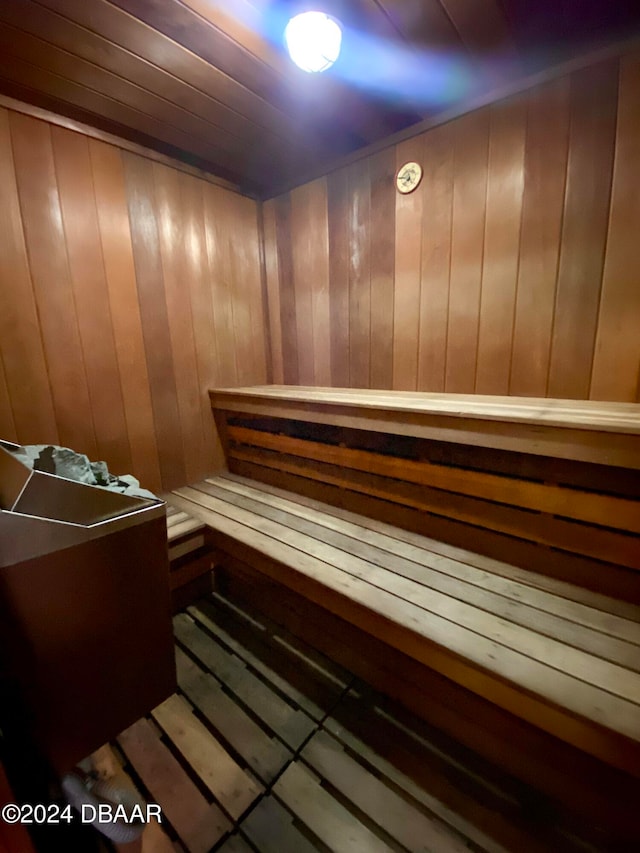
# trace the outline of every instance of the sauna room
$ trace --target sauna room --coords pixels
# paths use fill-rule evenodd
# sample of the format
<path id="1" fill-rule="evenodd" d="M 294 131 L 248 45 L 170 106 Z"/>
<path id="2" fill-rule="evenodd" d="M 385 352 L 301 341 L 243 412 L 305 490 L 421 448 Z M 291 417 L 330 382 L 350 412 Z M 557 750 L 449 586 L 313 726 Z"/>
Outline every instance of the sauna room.
<path id="1" fill-rule="evenodd" d="M 640 843 L 640 3 L 627 0 L 0 0 L 0 853 L 632 853 Z"/>

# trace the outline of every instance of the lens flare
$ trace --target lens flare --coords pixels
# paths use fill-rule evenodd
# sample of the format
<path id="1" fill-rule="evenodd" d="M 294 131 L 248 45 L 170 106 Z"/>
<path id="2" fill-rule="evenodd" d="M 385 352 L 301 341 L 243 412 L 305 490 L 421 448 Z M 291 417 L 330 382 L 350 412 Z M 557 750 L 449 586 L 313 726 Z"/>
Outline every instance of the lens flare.
<path id="1" fill-rule="evenodd" d="M 285 31 L 285 41 L 292 61 L 302 69 L 311 73 L 323 72 L 332 66 L 339 56 L 342 42 L 342 31 L 336 20 L 324 13 L 311 11 L 300 14 L 292 18 L 287 25 Z"/>

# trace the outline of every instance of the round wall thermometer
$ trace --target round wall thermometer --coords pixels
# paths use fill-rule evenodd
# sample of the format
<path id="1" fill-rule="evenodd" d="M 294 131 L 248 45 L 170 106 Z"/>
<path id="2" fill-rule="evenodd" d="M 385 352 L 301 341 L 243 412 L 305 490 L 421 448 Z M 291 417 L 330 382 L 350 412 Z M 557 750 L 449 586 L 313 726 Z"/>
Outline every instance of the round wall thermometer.
<path id="1" fill-rule="evenodd" d="M 422 168 L 417 162 L 409 162 L 402 166 L 399 170 L 396 177 L 396 184 L 398 191 L 405 194 L 411 192 L 416 189 L 420 182 L 422 177 Z"/>

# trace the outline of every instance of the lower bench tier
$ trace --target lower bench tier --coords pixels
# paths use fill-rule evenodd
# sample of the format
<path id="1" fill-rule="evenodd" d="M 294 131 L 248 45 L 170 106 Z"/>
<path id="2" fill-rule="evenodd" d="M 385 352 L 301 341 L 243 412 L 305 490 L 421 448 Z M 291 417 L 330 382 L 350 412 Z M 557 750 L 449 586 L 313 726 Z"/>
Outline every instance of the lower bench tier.
<path id="1" fill-rule="evenodd" d="M 313 602 L 399 652 L 560 739 L 630 773 L 640 776 L 640 611 L 638 607 L 365 518 L 282 490 L 227 474 L 174 492 L 168 497 L 174 507 L 202 521 L 212 532 L 215 547 Z"/>

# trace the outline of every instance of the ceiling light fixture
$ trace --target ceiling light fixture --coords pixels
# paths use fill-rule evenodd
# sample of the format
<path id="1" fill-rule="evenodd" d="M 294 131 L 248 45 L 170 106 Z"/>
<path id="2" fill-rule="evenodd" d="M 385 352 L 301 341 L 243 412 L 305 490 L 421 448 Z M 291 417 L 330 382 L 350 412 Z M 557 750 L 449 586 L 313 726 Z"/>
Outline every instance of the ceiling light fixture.
<path id="1" fill-rule="evenodd" d="M 302 69 L 311 73 L 322 72 L 331 67 L 337 59 L 340 53 L 342 38 L 342 31 L 340 26 L 334 18 L 322 12 L 309 11 L 299 14 L 292 18 L 287 25 L 285 31 L 285 41 L 292 61 Z"/>

